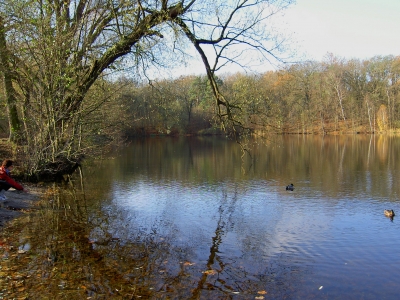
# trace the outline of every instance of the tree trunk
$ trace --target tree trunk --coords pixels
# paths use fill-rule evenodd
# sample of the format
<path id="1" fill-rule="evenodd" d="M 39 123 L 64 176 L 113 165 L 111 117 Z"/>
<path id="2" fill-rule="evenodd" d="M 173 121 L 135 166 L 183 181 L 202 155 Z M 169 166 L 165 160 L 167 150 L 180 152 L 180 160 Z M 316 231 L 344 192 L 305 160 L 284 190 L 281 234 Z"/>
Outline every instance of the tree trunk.
<path id="1" fill-rule="evenodd" d="M 16 92 L 12 84 L 12 72 L 10 68 L 8 51 L 6 43 L 5 33 L 5 29 L 2 17 L 0 15 L 0 71 L 2 71 L 4 79 L 5 93 L 7 106 L 8 110 L 8 114 L 10 130 L 10 140 L 17 140 L 20 138 L 20 134 L 21 124 L 18 115 L 16 104 L 16 98 L 15 94 Z"/>

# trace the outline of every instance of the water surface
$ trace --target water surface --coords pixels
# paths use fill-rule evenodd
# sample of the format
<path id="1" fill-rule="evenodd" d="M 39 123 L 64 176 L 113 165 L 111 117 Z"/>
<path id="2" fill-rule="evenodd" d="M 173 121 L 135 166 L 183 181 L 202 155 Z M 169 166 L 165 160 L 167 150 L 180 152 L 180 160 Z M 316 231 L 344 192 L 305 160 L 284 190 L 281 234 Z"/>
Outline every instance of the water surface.
<path id="1" fill-rule="evenodd" d="M 41 213 L 40 219 L 47 224 L 48 231 L 36 228 L 34 234 L 45 233 L 46 251 L 30 242 L 30 251 L 43 254 L 49 265 L 46 276 L 54 279 L 47 289 L 47 293 L 57 293 L 61 288 L 66 296 L 79 298 L 83 295 L 96 298 L 155 299 L 397 299 L 399 290 L 397 280 L 400 274 L 399 223 L 384 216 L 383 209 L 392 209 L 400 213 L 398 197 L 400 192 L 397 182 L 400 164 L 396 158 L 400 149 L 400 139 L 394 136 L 351 136 L 280 136 L 272 139 L 252 141 L 249 145 L 251 156 L 243 154 L 235 142 L 213 138 L 155 138 L 133 141 L 130 146 L 115 154 L 111 159 L 99 160 L 84 168 L 84 205 L 79 196 L 79 180 L 75 182 L 75 200 L 69 204 L 60 204 L 66 196 L 54 197 L 49 216 L 55 222 L 51 227 Z M 70 275 L 56 277 L 53 270 L 56 265 Z M 286 191 L 285 185 L 294 183 L 295 191 Z M 24 242 L 30 239 L 31 233 L 25 233 Z M 81 278 L 70 278 L 81 271 Z M 55 211 L 61 212 L 54 218 Z"/>
<path id="2" fill-rule="evenodd" d="M 218 273 L 209 277 L 214 290 L 226 290 L 221 282 L 227 282 L 233 292 L 248 292 L 242 285 L 249 281 L 260 289 L 276 295 L 289 295 L 294 298 L 313 295 L 331 297 L 394 297 L 398 291 L 395 284 L 399 259 L 396 249 L 398 225 L 383 216 L 383 209 L 390 208 L 396 211 L 398 190 L 395 179 L 399 168 L 395 160 L 400 140 L 396 138 L 365 136 L 328 137 L 296 136 L 289 138 L 279 138 L 266 143 L 259 141 L 251 147 L 252 157 L 241 158 L 242 154 L 235 143 L 210 139 L 187 139 L 183 140 L 157 139 L 133 143 L 113 164 L 112 203 L 124 211 L 133 228 L 139 223 L 143 232 L 149 233 L 156 227 L 158 235 L 168 237 L 174 247 L 187 249 L 185 260 L 195 263 L 199 273 L 213 269 Z M 295 192 L 289 192 L 283 188 L 290 182 L 295 183 Z"/>

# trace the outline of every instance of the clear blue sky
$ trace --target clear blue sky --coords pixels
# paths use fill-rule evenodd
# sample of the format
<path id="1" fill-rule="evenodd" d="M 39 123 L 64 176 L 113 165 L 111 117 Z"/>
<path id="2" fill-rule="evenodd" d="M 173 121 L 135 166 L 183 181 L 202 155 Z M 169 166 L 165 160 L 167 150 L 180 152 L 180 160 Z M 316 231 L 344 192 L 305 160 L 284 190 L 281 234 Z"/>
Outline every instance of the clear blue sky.
<path id="1" fill-rule="evenodd" d="M 287 30 L 298 43 L 294 43 L 298 54 L 305 53 L 309 59 L 321 61 L 328 52 L 340 57 L 366 59 L 378 55 L 393 55 L 400 56 L 400 0 L 297 0 L 297 2 L 286 10 L 283 22 L 287 25 Z"/>

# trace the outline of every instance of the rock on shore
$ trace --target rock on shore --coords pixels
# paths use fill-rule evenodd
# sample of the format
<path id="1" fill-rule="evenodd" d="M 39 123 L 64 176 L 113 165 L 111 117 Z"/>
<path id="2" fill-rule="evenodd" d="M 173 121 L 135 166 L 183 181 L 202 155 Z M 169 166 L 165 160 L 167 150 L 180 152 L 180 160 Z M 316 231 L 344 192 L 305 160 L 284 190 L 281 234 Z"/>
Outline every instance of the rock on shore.
<path id="1" fill-rule="evenodd" d="M 0 229 L 9 221 L 21 215 L 25 211 L 33 207 L 35 202 L 39 201 L 39 191 L 36 190 L 29 187 L 29 192 L 27 193 L 15 190 L 10 187 L 10 190 L 5 192 L 5 196 L 8 198 L 4 201 L 0 201 Z"/>

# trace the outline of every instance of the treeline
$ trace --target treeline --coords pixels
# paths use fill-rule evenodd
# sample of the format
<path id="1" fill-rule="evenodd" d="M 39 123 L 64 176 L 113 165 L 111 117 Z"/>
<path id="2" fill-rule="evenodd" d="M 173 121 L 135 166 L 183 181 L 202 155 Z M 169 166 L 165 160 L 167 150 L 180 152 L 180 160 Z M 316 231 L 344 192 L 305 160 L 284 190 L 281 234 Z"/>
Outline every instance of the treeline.
<path id="1" fill-rule="evenodd" d="M 283 134 L 287 133 L 314 134 L 369 133 L 395 132 L 400 129 L 400 57 L 388 56 L 382 57 L 378 56 L 367 60 L 346 60 L 331 56 L 327 61 L 298 63 L 276 71 L 270 71 L 257 75 L 240 73 L 220 76 L 217 80 L 225 97 L 236 110 L 235 115 L 238 121 L 237 130 L 245 131 L 255 134 Z M 160 80 L 149 83 L 121 77 L 117 80 L 100 80 L 92 87 L 87 96 L 88 100 L 83 108 L 85 117 L 81 119 L 80 132 L 82 143 L 86 148 L 99 143 L 114 143 L 133 136 L 161 135 L 214 134 L 224 132 L 217 117 L 215 101 L 207 76 L 191 76 Z M 2 128 L 6 127 L 8 123 L 2 122 Z M 3 121 L 6 117 L 3 111 Z"/>
<path id="2" fill-rule="evenodd" d="M 258 75 L 236 74 L 219 77 L 220 90 L 236 110 L 235 114 L 237 122 L 236 129 L 256 134 L 276 133 L 281 134 L 290 133 L 309 134 L 375 133 L 394 132 L 400 128 L 400 57 L 387 56 L 383 57 L 378 56 L 368 60 L 346 60 L 331 56 L 324 62 L 307 62 L 291 65 L 276 71 L 270 71 Z M 123 78 L 109 84 L 111 90 L 119 90 L 113 96 L 113 108 L 107 109 L 113 120 L 106 119 L 108 125 L 117 129 L 112 135 L 132 136 L 157 134 L 176 135 L 217 133 L 221 123 L 214 119 L 216 115 L 213 97 L 206 76 L 185 76 L 174 79 L 162 80 L 148 84 L 142 84 Z"/>
<path id="3" fill-rule="evenodd" d="M 80 153 L 88 153 L 99 145 L 115 145 L 134 136 L 169 135 L 235 134 L 242 133 L 258 135 L 275 134 L 334 134 L 357 133 L 392 133 L 400 130 L 400 56 L 372 57 L 368 60 L 345 60 L 332 56 L 323 62 L 307 62 L 291 65 L 276 71 L 269 71 L 259 75 L 238 73 L 216 77 L 221 92 L 229 103 L 235 120 L 235 126 L 223 128 L 209 81 L 206 76 L 184 76 L 173 79 L 166 79 L 150 82 L 142 82 L 124 77 L 114 80 L 101 79 L 96 82 L 88 92 L 80 109 L 80 117 L 75 128 L 75 143 L 79 143 Z M 0 125 L 6 138 L 7 130 L 7 117 L 4 110 L 0 115 L 3 120 Z M 30 151 L 30 157 L 40 156 L 41 152 Z"/>

